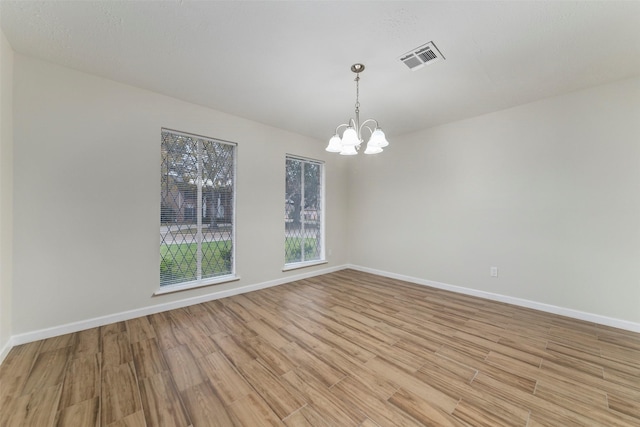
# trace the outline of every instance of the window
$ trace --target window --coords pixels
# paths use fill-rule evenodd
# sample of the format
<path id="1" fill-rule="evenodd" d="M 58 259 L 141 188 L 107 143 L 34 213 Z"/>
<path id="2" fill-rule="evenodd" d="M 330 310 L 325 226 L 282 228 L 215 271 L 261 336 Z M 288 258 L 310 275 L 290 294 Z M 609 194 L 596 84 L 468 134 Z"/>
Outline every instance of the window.
<path id="1" fill-rule="evenodd" d="M 234 274 L 234 224 L 235 144 L 204 137 L 163 129 L 161 135 L 161 166 L 160 283 L 161 287 L 177 287 L 181 289 L 216 283 Z"/>
<path id="2" fill-rule="evenodd" d="M 310 264 L 315 264 L 324 260 L 324 251 L 323 190 L 323 164 L 318 161 L 287 156 L 286 161 L 285 227 L 285 267 L 293 268 Z"/>

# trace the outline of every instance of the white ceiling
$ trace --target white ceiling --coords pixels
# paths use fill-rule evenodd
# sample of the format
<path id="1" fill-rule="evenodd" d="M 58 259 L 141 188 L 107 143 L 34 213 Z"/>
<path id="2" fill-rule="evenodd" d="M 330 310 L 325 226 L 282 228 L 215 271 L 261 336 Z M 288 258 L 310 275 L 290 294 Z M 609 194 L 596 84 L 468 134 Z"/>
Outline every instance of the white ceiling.
<path id="1" fill-rule="evenodd" d="M 0 1 L 1 27 L 15 51 L 250 119 L 324 140 L 331 136 L 336 126 L 352 117 L 356 91 L 350 66 L 359 61 L 366 65 L 360 84 L 361 118 L 377 118 L 392 142 L 394 136 L 615 80 L 640 75 L 640 1 L 567 2 L 357 1 L 167 1 L 163 2 L 141 1 Z M 433 40 L 447 60 L 412 71 L 398 60 L 403 53 Z"/>

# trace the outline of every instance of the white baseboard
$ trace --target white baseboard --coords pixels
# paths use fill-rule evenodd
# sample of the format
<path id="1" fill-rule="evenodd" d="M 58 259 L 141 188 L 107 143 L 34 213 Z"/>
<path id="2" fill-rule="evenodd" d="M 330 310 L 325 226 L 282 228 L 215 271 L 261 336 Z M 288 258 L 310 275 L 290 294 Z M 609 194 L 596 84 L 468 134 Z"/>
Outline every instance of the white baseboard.
<path id="1" fill-rule="evenodd" d="M 338 271 L 347 268 L 342 265 L 279 278 L 269 281 L 239 287 L 222 291 L 217 291 L 204 295 L 155 305 L 118 313 L 80 321 L 12 336 L 0 355 L 6 355 L 12 347 L 30 342 L 70 333 L 78 332 L 84 330 L 134 318 L 183 307 L 253 291 L 259 290 L 307 278 Z"/>
<path id="2" fill-rule="evenodd" d="M 622 329 L 640 333 L 640 324 L 628 321 L 523 299 L 418 278 L 356 265 L 347 264 L 308 272 L 259 283 L 222 291 L 215 291 L 209 294 L 113 314 L 34 331 L 12 336 L 6 344 L 0 350 L 0 364 L 13 347 L 30 342 L 101 326 L 116 322 L 218 299 L 271 287 L 348 268 L 417 284 L 520 306 Z"/>
<path id="3" fill-rule="evenodd" d="M 13 338 L 11 337 L 0 350 L 0 365 L 4 360 L 9 352 L 13 347 L 15 345 L 13 341 Z"/>
<path id="4" fill-rule="evenodd" d="M 552 305 L 514 297 L 447 284 L 404 275 L 370 268 L 356 265 L 347 265 L 347 268 L 413 283 L 481 298 L 510 304 L 555 314 L 617 328 L 640 333 L 640 323 L 633 322 L 586 312 Z"/>

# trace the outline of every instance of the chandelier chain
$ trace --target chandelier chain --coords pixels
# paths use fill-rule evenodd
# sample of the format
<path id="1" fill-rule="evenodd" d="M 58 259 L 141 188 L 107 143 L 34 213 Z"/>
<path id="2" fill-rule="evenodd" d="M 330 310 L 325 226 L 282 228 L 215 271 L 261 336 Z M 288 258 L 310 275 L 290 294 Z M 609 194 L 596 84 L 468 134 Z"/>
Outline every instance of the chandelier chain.
<path id="1" fill-rule="evenodd" d="M 360 104 L 359 101 L 359 79 L 360 81 L 359 73 L 357 73 L 357 75 L 355 79 L 356 85 L 356 101 L 355 105 L 356 113 L 358 113 Z"/>

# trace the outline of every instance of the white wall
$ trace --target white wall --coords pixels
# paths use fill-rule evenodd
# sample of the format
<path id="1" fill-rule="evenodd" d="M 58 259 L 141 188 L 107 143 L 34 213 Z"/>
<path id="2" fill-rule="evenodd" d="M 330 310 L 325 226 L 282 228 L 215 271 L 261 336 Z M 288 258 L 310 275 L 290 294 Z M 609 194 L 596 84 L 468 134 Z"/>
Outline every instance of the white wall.
<path id="1" fill-rule="evenodd" d="M 290 277 L 300 271 L 282 272 L 284 157 L 288 153 L 327 160 L 327 248 L 333 250 L 328 265 L 304 270 L 315 271 L 350 264 L 640 323 L 640 84 L 640 79 L 623 81 L 407 135 L 391 137 L 392 145 L 382 156 L 362 156 L 346 159 L 323 152 L 324 143 L 226 114 L 16 54 L 13 60 L 13 162 L 9 161 L 11 121 L 7 112 L 6 45 L 0 52 L 3 72 L 2 83 L 2 237 L 13 234 L 13 291 L 1 283 L 3 316 L 12 309 L 12 319 L 0 326 L 14 336 L 96 318 Z M 159 146 L 161 126 L 238 142 L 237 223 L 237 282 L 155 297 L 150 296 L 158 288 Z M 5 179 L 13 179 L 13 227 L 7 226 L 11 213 Z M 498 278 L 489 278 L 489 267 L 495 265 L 501 270 Z"/>
<path id="2" fill-rule="evenodd" d="M 11 320 L 12 312 L 11 296 L 12 292 L 12 258 L 13 226 L 13 189 L 12 185 L 13 163 L 13 131 L 12 109 L 13 61 L 13 51 L 4 34 L 0 30 L 0 362 L 9 350 L 9 343 L 12 333 L 12 324 Z"/>
<path id="3" fill-rule="evenodd" d="M 301 274 L 300 270 L 283 273 L 284 207 L 284 177 L 285 155 L 289 153 L 326 160 L 327 247 L 333 251 L 327 265 L 303 270 L 307 272 L 343 265 L 347 260 L 345 233 L 346 203 L 346 161 L 325 154 L 324 143 L 219 112 L 16 54 L 14 81 L 14 182 L 15 186 L 13 328 L 14 335 L 203 295 Z M 237 227 L 236 252 L 237 271 L 241 281 L 154 297 L 159 281 L 160 131 L 163 127 L 237 142 Z"/>
<path id="4" fill-rule="evenodd" d="M 640 77 L 606 85 L 426 130 L 402 137 L 389 136 L 392 144 L 383 155 L 355 160 L 350 171 L 350 263 L 385 272 L 516 298 L 640 324 Z M 499 267 L 499 278 L 490 278 L 490 265 Z"/>

